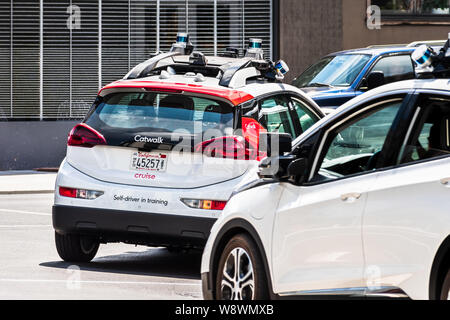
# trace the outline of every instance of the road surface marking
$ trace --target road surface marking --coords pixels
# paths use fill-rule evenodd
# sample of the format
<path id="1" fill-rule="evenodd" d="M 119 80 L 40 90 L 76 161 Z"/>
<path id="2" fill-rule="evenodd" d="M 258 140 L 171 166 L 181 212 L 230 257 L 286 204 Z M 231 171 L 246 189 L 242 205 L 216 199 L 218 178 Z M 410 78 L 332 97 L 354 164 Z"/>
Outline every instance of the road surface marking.
<path id="1" fill-rule="evenodd" d="M 52 225 L 0 225 L 0 228 L 19 228 L 23 227 L 26 228 L 30 228 L 47 227 L 52 227 Z"/>
<path id="2" fill-rule="evenodd" d="M 2 212 L 17 213 L 27 214 L 36 215 L 47 216 L 51 216 L 51 214 L 49 213 L 36 212 L 26 211 L 19 210 L 5 209 L 0 208 L 1 213 Z"/>
<path id="3" fill-rule="evenodd" d="M 183 282 L 177 283 L 164 282 L 146 281 L 112 281 L 90 280 L 78 280 L 76 281 L 72 280 L 50 279 L 0 279 L 0 282 L 24 282 L 47 283 L 66 283 L 69 281 L 84 284 L 113 284 L 120 285 L 124 284 L 135 285 L 161 285 L 168 286 L 172 285 L 177 286 L 200 286 L 202 281 L 198 279 L 196 283 L 187 283 Z"/>

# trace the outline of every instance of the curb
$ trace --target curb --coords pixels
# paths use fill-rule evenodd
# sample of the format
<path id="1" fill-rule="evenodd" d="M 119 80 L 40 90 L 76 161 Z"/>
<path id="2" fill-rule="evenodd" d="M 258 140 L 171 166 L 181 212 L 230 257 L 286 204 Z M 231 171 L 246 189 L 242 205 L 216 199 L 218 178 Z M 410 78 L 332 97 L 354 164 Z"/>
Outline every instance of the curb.
<path id="1" fill-rule="evenodd" d="M 52 194 L 56 191 L 54 190 L 19 190 L 15 191 L 0 191 L 0 195 L 15 195 L 15 194 L 19 195 L 24 194 Z"/>

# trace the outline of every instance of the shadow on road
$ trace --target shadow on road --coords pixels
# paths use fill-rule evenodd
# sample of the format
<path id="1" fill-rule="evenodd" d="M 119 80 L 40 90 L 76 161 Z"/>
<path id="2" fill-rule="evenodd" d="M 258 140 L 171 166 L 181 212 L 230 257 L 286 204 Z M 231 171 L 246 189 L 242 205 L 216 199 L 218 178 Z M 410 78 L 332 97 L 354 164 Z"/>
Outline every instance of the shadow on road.
<path id="1" fill-rule="evenodd" d="M 137 252 L 129 251 L 123 254 L 107 256 L 99 256 L 89 263 L 80 263 L 76 265 L 82 270 L 98 272 L 115 273 L 135 275 L 142 275 L 190 279 L 200 279 L 201 251 L 191 251 L 187 253 L 172 253 L 164 248 L 152 248 L 142 252 Z M 74 264 L 62 261 L 42 262 L 38 265 L 45 267 L 65 269 Z"/>

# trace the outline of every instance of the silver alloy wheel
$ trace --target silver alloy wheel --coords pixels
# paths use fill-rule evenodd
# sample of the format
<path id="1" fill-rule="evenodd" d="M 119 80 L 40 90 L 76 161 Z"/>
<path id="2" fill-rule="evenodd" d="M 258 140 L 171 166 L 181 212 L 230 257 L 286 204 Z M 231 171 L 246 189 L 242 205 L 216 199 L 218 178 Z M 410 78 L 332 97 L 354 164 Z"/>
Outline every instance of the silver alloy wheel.
<path id="1" fill-rule="evenodd" d="M 223 270 L 221 284 L 221 295 L 224 300 L 254 300 L 254 275 L 252 263 L 249 254 L 242 248 L 237 247 L 231 251 L 226 260 Z"/>

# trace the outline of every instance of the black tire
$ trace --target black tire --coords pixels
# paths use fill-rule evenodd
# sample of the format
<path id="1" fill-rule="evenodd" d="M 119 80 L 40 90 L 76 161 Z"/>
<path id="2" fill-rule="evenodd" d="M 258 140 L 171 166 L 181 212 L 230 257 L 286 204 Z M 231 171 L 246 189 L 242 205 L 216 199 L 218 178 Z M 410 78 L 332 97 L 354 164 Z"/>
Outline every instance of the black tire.
<path id="1" fill-rule="evenodd" d="M 98 250 L 100 244 L 98 239 L 91 237 L 83 236 L 75 234 L 67 234 L 63 235 L 55 232 L 55 242 L 58 254 L 64 261 L 69 262 L 88 262 L 92 260 L 95 256 Z"/>
<path id="2" fill-rule="evenodd" d="M 450 293 L 450 268 L 447 272 L 442 285 L 440 295 L 440 300 L 450 300 L 449 291 Z"/>
<path id="3" fill-rule="evenodd" d="M 183 248 L 170 246 L 165 248 L 167 249 L 167 251 L 172 254 L 180 254 L 184 252 L 185 250 Z"/>
<path id="4" fill-rule="evenodd" d="M 215 297 L 218 300 L 230 300 L 234 299 L 241 300 L 264 300 L 269 299 L 269 293 L 267 283 L 267 279 L 259 249 L 252 238 L 246 234 L 237 234 L 226 245 L 221 255 L 217 269 Z M 232 262 L 235 256 L 239 257 L 239 266 L 240 271 L 236 273 L 236 268 L 233 269 Z M 223 281 L 230 284 L 231 273 L 233 275 L 235 288 L 240 288 L 232 291 L 231 286 L 226 285 L 222 286 Z M 253 291 L 251 285 L 247 285 L 251 278 L 246 276 L 250 273 L 251 268 L 253 273 L 252 277 Z M 225 272 L 229 277 L 227 280 L 225 274 Z M 239 280 L 241 274 L 245 275 Z M 227 263 L 227 269 L 224 268 Z"/>

